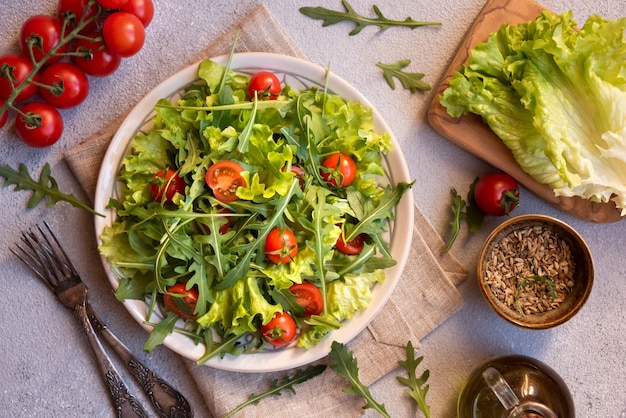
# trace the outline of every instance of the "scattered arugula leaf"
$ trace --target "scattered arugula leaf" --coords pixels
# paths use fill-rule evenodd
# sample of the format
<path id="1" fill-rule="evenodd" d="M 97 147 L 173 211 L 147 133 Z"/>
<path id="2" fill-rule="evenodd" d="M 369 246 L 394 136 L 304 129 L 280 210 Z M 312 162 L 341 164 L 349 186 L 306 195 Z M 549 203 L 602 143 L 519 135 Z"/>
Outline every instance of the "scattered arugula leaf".
<path id="1" fill-rule="evenodd" d="M 383 30 L 393 26 L 401 26 L 408 27 L 412 29 L 422 26 L 441 26 L 441 22 L 435 22 L 417 21 L 409 17 L 402 21 L 388 19 L 383 15 L 378 6 L 372 5 L 377 18 L 370 18 L 359 15 L 346 0 L 341 0 L 346 12 L 333 10 L 321 7 L 303 7 L 299 9 L 301 13 L 311 18 L 325 21 L 321 25 L 325 27 L 344 21 L 354 22 L 355 27 L 349 34 L 350 36 L 358 34 L 361 30 L 367 26 L 374 25 Z"/>
<path id="2" fill-rule="evenodd" d="M 395 90 L 395 83 L 393 79 L 395 76 L 401 83 L 403 88 L 410 90 L 412 94 L 418 91 L 418 90 L 423 91 L 431 90 L 431 86 L 422 80 L 425 75 L 424 73 L 414 72 L 407 72 L 403 70 L 406 67 L 412 62 L 408 59 L 404 59 L 392 64 L 386 64 L 379 61 L 376 65 L 383 70 L 383 76 L 392 90 Z"/>
<path id="3" fill-rule="evenodd" d="M 478 176 L 471 185 L 467 195 L 467 201 L 463 200 L 454 187 L 451 190 L 452 201 L 451 210 L 453 214 L 453 218 L 450 223 L 451 227 L 449 239 L 442 253 L 448 252 L 451 248 L 457 237 L 459 232 L 462 220 L 466 220 L 467 221 L 470 233 L 476 232 L 482 224 L 484 218 L 484 214 L 478 207 L 475 201 L 474 194 L 474 190 L 475 186 L 478 181 Z"/>
<path id="4" fill-rule="evenodd" d="M 39 180 L 33 179 L 28 171 L 27 167 L 21 162 L 18 171 L 7 165 L 0 165 L 0 177 L 6 178 L 2 186 L 7 186 L 14 185 L 14 191 L 31 190 L 33 193 L 27 204 L 28 209 L 34 208 L 48 196 L 48 201 L 45 207 L 51 207 L 59 201 L 64 201 L 69 203 L 73 206 L 87 211 L 95 215 L 104 216 L 93 209 L 89 206 L 81 202 L 74 196 L 70 194 L 64 194 L 59 190 L 57 181 L 51 175 L 51 169 L 49 163 L 46 163 L 41 172 Z"/>
<path id="5" fill-rule="evenodd" d="M 372 408 L 384 417 L 390 417 L 383 404 L 379 404 L 373 397 L 370 392 L 368 386 L 364 385 L 359 379 L 358 374 L 358 365 L 356 359 L 344 344 L 333 341 L 331 348 L 330 356 L 333 362 L 330 367 L 340 376 L 347 380 L 351 385 L 351 387 L 343 390 L 345 393 L 357 395 L 362 397 L 367 401 L 363 408 L 364 409 Z"/>
<path id="6" fill-rule="evenodd" d="M 409 387 L 405 391 L 406 394 L 415 400 L 419 409 L 424 415 L 426 418 L 430 418 L 430 408 L 425 400 L 430 386 L 426 383 L 429 377 L 429 370 L 424 371 L 418 379 L 416 369 L 423 360 L 423 356 L 415 357 L 414 349 L 411 341 L 409 341 L 406 347 L 406 361 L 398 361 L 399 365 L 406 370 L 408 374 L 408 378 L 400 376 L 396 377 L 400 384 Z"/>
<path id="7" fill-rule="evenodd" d="M 326 369 L 327 365 L 316 365 L 314 366 L 310 366 L 305 369 L 298 369 L 292 377 L 287 376 L 280 382 L 276 379 L 272 381 L 270 388 L 266 391 L 260 394 L 251 394 L 246 401 L 237 406 L 226 415 L 225 418 L 231 417 L 248 405 L 256 404 L 264 398 L 272 395 L 276 395 L 280 396 L 283 390 L 288 390 L 295 394 L 296 393 L 293 385 L 302 383 L 322 373 Z"/>

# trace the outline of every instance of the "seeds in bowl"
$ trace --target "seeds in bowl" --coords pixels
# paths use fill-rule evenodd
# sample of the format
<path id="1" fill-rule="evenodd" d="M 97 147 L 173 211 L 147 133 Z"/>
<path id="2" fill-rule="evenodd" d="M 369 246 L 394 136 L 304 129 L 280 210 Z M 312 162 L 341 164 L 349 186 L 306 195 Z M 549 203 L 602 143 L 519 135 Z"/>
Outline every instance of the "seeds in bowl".
<path id="1" fill-rule="evenodd" d="M 496 244 L 486 258 L 484 280 L 495 297 L 511 309 L 517 311 L 522 315 L 543 313 L 557 308 L 574 287 L 575 262 L 568 244 L 553 231 L 543 226 L 532 226 L 512 231 Z"/>

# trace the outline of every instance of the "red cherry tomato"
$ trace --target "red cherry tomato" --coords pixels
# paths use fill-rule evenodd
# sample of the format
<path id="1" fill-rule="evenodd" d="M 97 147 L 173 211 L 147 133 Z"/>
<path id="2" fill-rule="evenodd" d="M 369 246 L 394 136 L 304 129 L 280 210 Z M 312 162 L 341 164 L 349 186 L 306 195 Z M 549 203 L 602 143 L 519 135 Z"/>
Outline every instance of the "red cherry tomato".
<path id="1" fill-rule="evenodd" d="M 186 186 L 184 179 L 179 176 L 176 170 L 169 168 L 165 170 L 161 170 L 154 175 L 155 183 L 150 184 L 150 192 L 154 200 L 158 202 L 162 202 L 166 204 L 171 204 L 176 193 L 184 195 Z"/>
<path id="2" fill-rule="evenodd" d="M 0 98 L 5 100 L 9 98 L 12 93 L 12 84 L 16 89 L 23 83 L 33 69 L 31 60 L 19 54 L 7 54 L 0 57 Z M 14 100 L 16 102 L 26 100 L 37 92 L 37 86 L 33 84 L 27 84 L 21 91 Z M 38 81 L 39 75 L 35 74 L 33 81 Z M 10 74 L 13 82 L 5 76 Z"/>
<path id="3" fill-rule="evenodd" d="M 219 161 L 208 168 L 205 179 L 207 184 L 212 190 L 215 198 L 222 202 L 232 202 L 238 199 L 236 192 L 239 187 L 246 187 L 245 179 L 241 175 L 243 169 L 238 163 L 231 161 Z"/>
<path id="4" fill-rule="evenodd" d="M 151 22 L 153 18 L 154 12 L 154 6 L 152 0 L 129 0 L 121 9 L 121 11 L 130 13 L 138 17 L 144 26 L 144 27 L 148 27 Z"/>
<path id="5" fill-rule="evenodd" d="M 361 253 L 364 247 L 366 235 L 364 234 L 360 234 L 351 241 L 345 242 L 343 237 L 340 235 L 335 245 L 336 248 L 341 252 L 348 255 L 356 255 Z"/>
<path id="6" fill-rule="evenodd" d="M 304 313 L 300 316 L 307 317 L 313 315 L 318 315 L 323 311 L 324 303 L 322 294 L 319 288 L 310 282 L 304 282 L 299 284 L 294 284 L 289 288 L 290 292 L 296 295 L 296 303 L 304 308 Z"/>
<path id="7" fill-rule="evenodd" d="M 184 319 L 194 319 L 198 316 L 194 312 L 199 296 L 198 290 L 195 286 L 188 289 L 184 283 L 178 283 L 167 288 L 167 293 L 163 294 L 163 301 L 166 309 L 176 314 Z"/>
<path id="8" fill-rule="evenodd" d="M 40 83 L 47 86 L 52 86 L 52 90 L 40 86 L 39 92 L 42 97 L 47 102 L 57 108 L 71 108 L 77 106 L 87 98 L 89 90 L 89 82 L 84 72 L 74 65 L 64 62 L 53 64 L 45 69 L 42 73 L 40 79 Z"/>
<path id="9" fill-rule="evenodd" d="M 16 119 L 15 128 L 18 135 L 25 143 L 33 147 L 40 148 L 46 147 L 51 145 L 58 141 L 62 134 L 63 130 L 63 121 L 59 112 L 49 104 L 40 102 L 33 102 L 23 106 L 21 110 L 26 116 L 19 114 Z"/>
<path id="10" fill-rule="evenodd" d="M 261 71 L 252 76 L 249 82 L 248 93 L 251 100 L 254 99 L 255 91 L 259 100 L 269 99 L 270 100 L 275 100 L 280 94 L 282 89 L 281 87 L 280 80 L 273 73 L 265 71 Z"/>
<path id="11" fill-rule="evenodd" d="M 62 26 L 60 22 L 52 16 L 44 15 L 34 15 L 26 20 L 23 24 L 21 28 L 19 41 L 22 53 L 25 57 L 30 57 L 29 43 L 31 45 L 33 56 L 37 63 L 52 49 L 60 43 L 62 31 Z M 62 56 L 50 56 L 47 60 L 45 65 L 60 61 Z M 56 51 L 62 54 L 68 50 L 68 44 L 65 44 Z"/>
<path id="12" fill-rule="evenodd" d="M 292 231 L 288 229 L 281 230 L 280 228 L 276 227 L 267 236 L 265 245 L 266 255 L 269 260 L 276 264 L 287 264 L 297 255 L 298 249 L 297 239 Z"/>
<path id="13" fill-rule="evenodd" d="M 129 0 L 97 0 L 98 4 L 104 8 L 107 9 L 111 10 L 118 9 L 124 6 L 128 1 Z"/>
<path id="14" fill-rule="evenodd" d="M 57 4 L 57 19 L 62 23 L 68 18 L 66 32 L 69 33 L 81 19 L 81 17 L 86 20 L 94 16 L 97 10 L 97 6 L 95 3 L 84 13 L 90 0 L 59 0 Z M 86 33 L 94 31 L 97 29 L 97 22 L 93 19 L 86 27 L 81 30 L 81 33 Z"/>
<path id="15" fill-rule="evenodd" d="M 110 75 L 118 68 L 121 62 L 121 57 L 111 51 L 105 46 L 98 33 L 85 34 L 86 39 L 82 38 L 77 40 L 73 49 L 76 52 L 88 53 L 88 57 L 78 56 L 73 56 L 73 62 L 86 74 L 99 77 Z"/>
<path id="16" fill-rule="evenodd" d="M 297 331 L 297 326 L 292 316 L 285 312 L 279 312 L 265 325 L 261 325 L 260 329 L 264 339 L 271 344 L 278 347 L 284 346 L 290 343 L 295 338 Z"/>
<path id="17" fill-rule="evenodd" d="M 508 215 L 519 203 L 519 189 L 515 180 L 509 175 L 505 173 L 491 173 L 479 179 L 474 188 L 474 196 L 478 207 L 486 214 L 492 216 L 499 216 Z"/>
<path id="18" fill-rule="evenodd" d="M 355 161 L 348 155 L 343 153 L 337 152 L 325 159 L 322 164 L 322 169 L 320 174 L 329 187 L 346 187 L 355 179 L 357 170 Z"/>
<path id="19" fill-rule="evenodd" d="M 4 110 L 0 116 L 0 128 L 1 128 L 5 125 L 8 118 L 8 109 L 6 110 Z M 4 102 L 1 98 L 0 101 L 0 109 L 4 104 Z"/>
<path id="20" fill-rule="evenodd" d="M 109 50 L 122 57 L 129 57 L 137 53 L 143 46 L 145 39 L 145 29 L 142 23 L 137 16 L 127 12 L 117 12 L 111 14 L 105 18 L 102 28 L 102 34 L 105 44 Z"/>

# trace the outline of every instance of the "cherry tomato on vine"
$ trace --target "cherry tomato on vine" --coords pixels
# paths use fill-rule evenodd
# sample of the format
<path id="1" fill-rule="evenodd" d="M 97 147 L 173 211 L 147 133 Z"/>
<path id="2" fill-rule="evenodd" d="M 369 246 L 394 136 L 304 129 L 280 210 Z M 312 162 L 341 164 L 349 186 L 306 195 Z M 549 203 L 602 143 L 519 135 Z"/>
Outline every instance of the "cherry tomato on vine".
<path id="1" fill-rule="evenodd" d="M 84 15 L 84 21 L 94 16 L 97 10 L 97 6 L 95 3 L 84 13 L 90 0 L 59 0 L 57 4 L 57 13 L 56 11 L 57 19 L 63 24 L 66 18 L 71 19 L 66 29 L 66 33 L 69 33 L 74 28 L 76 23 L 80 21 L 82 16 Z M 94 31 L 97 29 L 97 22 L 94 20 L 81 30 L 81 33 L 86 33 Z"/>
<path id="2" fill-rule="evenodd" d="M 12 85 L 17 88 L 22 84 L 32 70 L 33 65 L 30 59 L 18 54 L 7 54 L 0 57 L 0 98 L 5 100 L 9 98 L 12 93 Z M 29 84 L 24 86 L 21 91 L 14 100 L 16 102 L 26 100 L 37 92 L 37 86 L 33 84 Z M 40 74 L 34 74 L 33 81 L 38 81 Z M 13 82 L 10 81 L 9 75 L 13 78 Z"/>
<path id="3" fill-rule="evenodd" d="M 271 230 L 266 239 L 265 246 L 266 255 L 269 260 L 276 264 L 287 264 L 297 255 L 298 249 L 297 239 L 292 231 L 288 229 L 282 229 L 278 227 Z"/>
<path id="4" fill-rule="evenodd" d="M 97 0 L 97 3 L 104 8 L 107 9 L 111 10 L 118 9 L 124 6 L 128 1 L 129 0 Z"/>
<path id="5" fill-rule="evenodd" d="M 85 35 L 87 39 L 78 39 L 75 44 L 73 51 L 87 53 L 88 57 L 76 56 L 73 57 L 73 62 L 86 74 L 99 77 L 110 75 L 118 68 L 121 62 L 121 57 L 111 51 L 104 45 L 103 41 L 98 39 L 101 36 L 97 33 L 92 33 Z"/>
<path id="6" fill-rule="evenodd" d="M 336 242 L 335 247 L 341 252 L 348 255 L 356 255 L 361 253 L 364 247 L 366 235 L 364 234 L 360 234 L 351 241 L 346 242 L 342 236 L 340 235 Z"/>
<path id="7" fill-rule="evenodd" d="M 519 189 L 515 180 L 509 175 L 505 173 L 490 173 L 479 179 L 476 183 L 474 190 L 474 196 L 478 207 L 486 214 L 492 216 L 499 216 L 508 215 L 519 203 Z"/>
<path id="8" fill-rule="evenodd" d="M 163 301 L 166 309 L 176 314 L 184 319 L 195 319 L 197 315 L 194 312 L 199 296 L 198 290 L 195 286 L 188 289 L 184 283 L 177 283 L 177 284 L 167 287 L 167 293 L 163 294 Z"/>
<path id="9" fill-rule="evenodd" d="M 161 170 L 154 175 L 155 182 L 150 185 L 150 191 L 151 195 L 156 202 L 162 202 L 166 204 L 171 204 L 176 193 L 184 195 L 186 186 L 184 179 L 179 176 L 176 170 L 169 168 L 167 169 Z"/>
<path id="10" fill-rule="evenodd" d="M 153 18 L 154 12 L 154 6 L 152 0 L 128 0 L 126 4 L 119 10 L 130 13 L 138 17 L 144 26 L 144 27 L 148 27 L 151 22 Z"/>
<path id="11" fill-rule="evenodd" d="M 115 12 L 105 18 L 102 28 L 102 34 L 105 44 L 109 50 L 124 58 L 129 57 L 137 53 L 143 47 L 145 39 L 145 29 L 142 23 L 137 16 L 127 12 Z"/>
<path id="12" fill-rule="evenodd" d="M 290 343 L 296 336 L 297 327 L 294 319 L 288 312 L 279 312 L 267 323 L 269 324 L 261 325 L 260 329 L 264 339 L 271 344 L 278 347 L 284 346 Z"/>
<path id="13" fill-rule="evenodd" d="M 206 174 L 205 178 L 207 185 L 211 188 L 216 199 L 222 202 L 232 202 L 238 199 L 236 192 L 239 186 L 246 187 L 245 179 L 241 175 L 243 169 L 237 162 L 226 161 L 220 161 L 210 166 Z"/>
<path id="14" fill-rule="evenodd" d="M 37 63 L 52 49 L 60 43 L 62 32 L 62 24 L 54 17 L 47 15 L 34 15 L 27 19 L 21 27 L 19 40 L 22 53 L 25 57 L 30 57 L 29 44 L 32 49 L 33 57 Z M 45 65 L 57 62 L 63 57 L 59 56 L 50 56 L 47 60 Z M 68 51 L 68 43 L 58 48 L 57 52 L 62 53 Z"/>
<path id="15" fill-rule="evenodd" d="M 4 111 L 3 111 L 1 115 L 0 116 L 0 128 L 1 128 L 5 125 L 8 118 L 8 109 Z M 0 101 L 0 109 L 4 104 L 4 102 L 1 98 Z"/>
<path id="16" fill-rule="evenodd" d="M 281 86 L 280 81 L 276 75 L 270 72 L 265 71 L 261 71 L 252 76 L 249 82 L 248 93 L 251 100 L 254 99 L 255 91 L 259 100 L 275 100 L 280 94 L 282 89 Z"/>
<path id="17" fill-rule="evenodd" d="M 50 104 L 57 108 L 61 109 L 74 107 L 80 104 L 87 98 L 89 90 L 89 82 L 84 72 L 74 65 L 63 62 L 53 64 L 45 69 L 42 73 L 39 80 L 41 84 L 52 87 L 49 89 L 40 85 L 39 92 L 40 96 Z"/>
<path id="18" fill-rule="evenodd" d="M 322 164 L 322 169 L 320 174 L 329 187 L 346 187 L 355 179 L 357 170 L 355 161 L 348 155 L 343 153 L 337 152 L 326 158 Z"/>
<path id="19" fill-rule="evenodd" d="M 62 134 L 64 126 L 62 118 L 59 112 L 52 106 L 46 103 L 38 102 L 33 102 L 25 105 L 21 108 L 21 112 L 25 115 L 20 114 L 16 117 L 15 128 L 18 135 L 25 143 L 33 147 L 40 148 L 46 147 L 51 145 L 58 141 Z"/>
<path id="20" fill-rule="evenodd" d="M 290 292 L 296 295 L 296 303 L 304 308 L 304 313 L 300 316 L 307 317 L 313 315 L 318 315 L 323 311 L 324 303 L 322 294 L 319 288 L 310 282 L 295 283 L 289 288 Z"/>

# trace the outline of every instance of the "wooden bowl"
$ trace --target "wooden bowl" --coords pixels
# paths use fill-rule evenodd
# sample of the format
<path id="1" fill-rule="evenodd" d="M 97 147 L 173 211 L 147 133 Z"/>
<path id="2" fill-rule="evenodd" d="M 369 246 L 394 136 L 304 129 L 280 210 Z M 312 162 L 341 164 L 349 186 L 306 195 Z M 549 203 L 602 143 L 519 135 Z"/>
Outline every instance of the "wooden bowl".
<path id="1" fill-rule="evenodd" d="M 582 237 L 569 225 L 553 217 L 532 214 L 513 217 L 499 225 L 487 238 L 481 249 L 477 265 L 477 278 L 479 287 L 485 299 L 492 309 L 504 319 L 520 327 L 532 329 L 546 329 L 562 324 L 575 315 L 587 300 L 592 288 L 594 277 L 593 260 L 589 248 Z"/>

